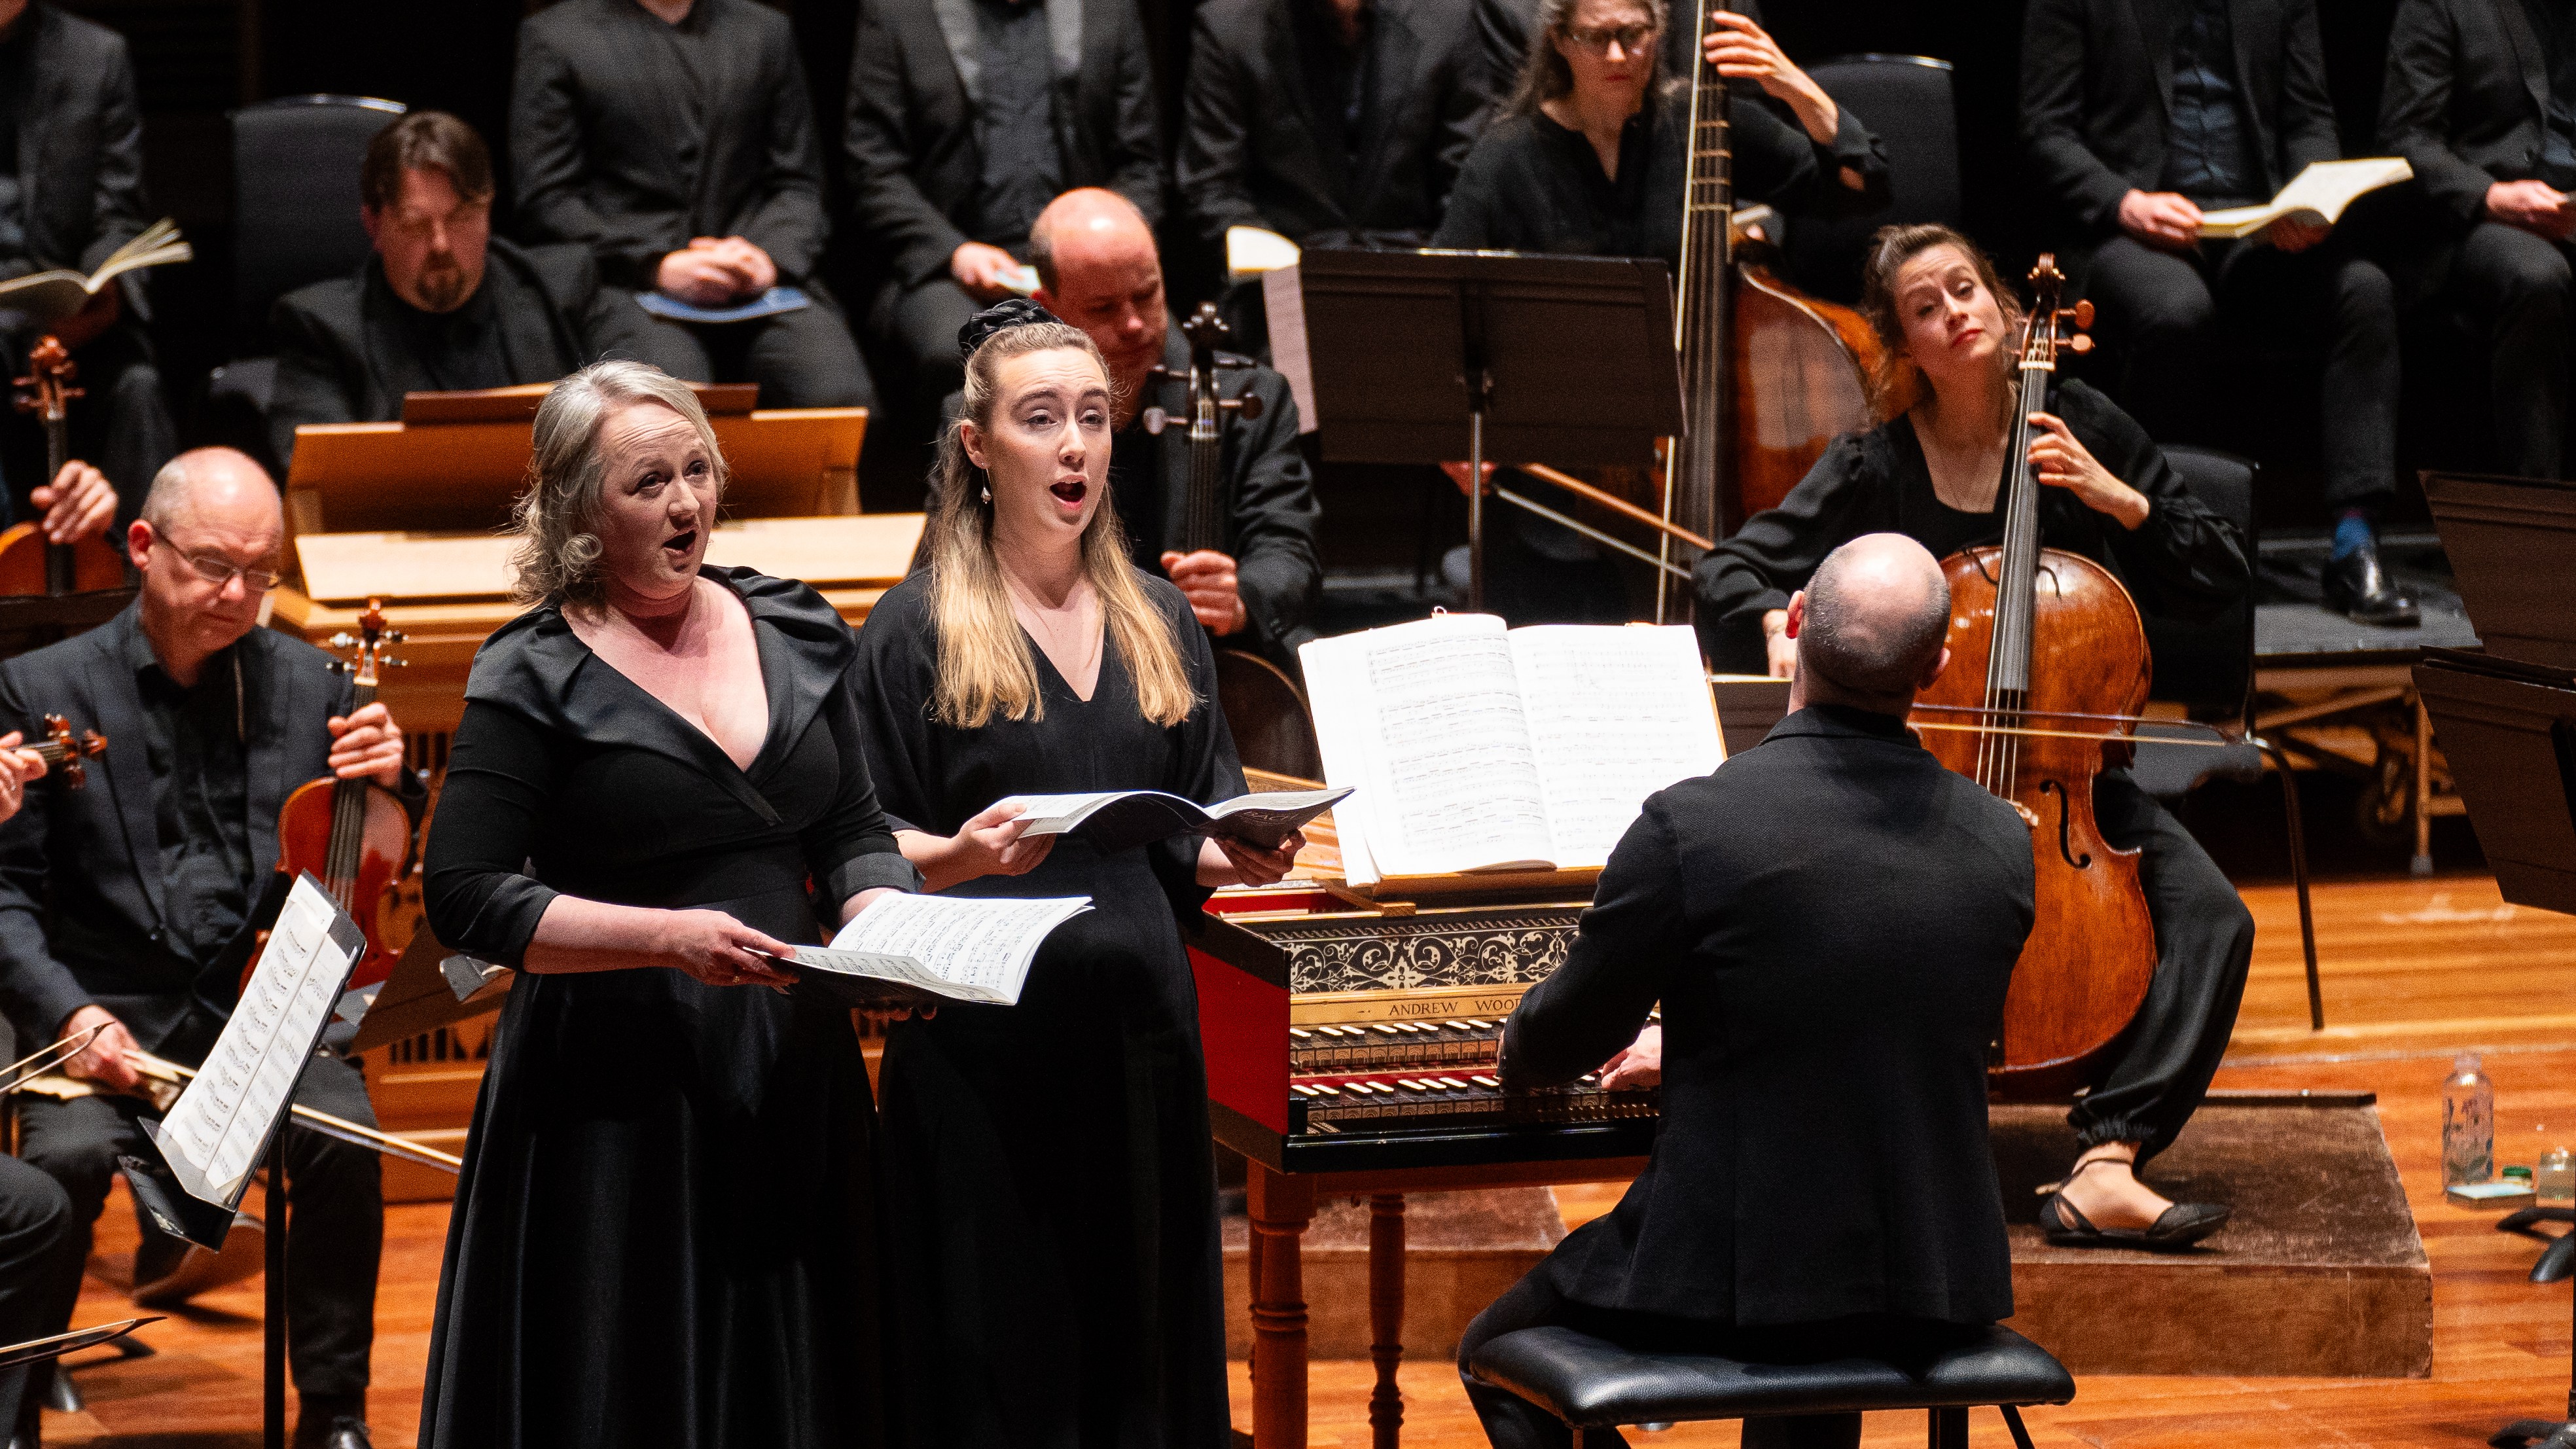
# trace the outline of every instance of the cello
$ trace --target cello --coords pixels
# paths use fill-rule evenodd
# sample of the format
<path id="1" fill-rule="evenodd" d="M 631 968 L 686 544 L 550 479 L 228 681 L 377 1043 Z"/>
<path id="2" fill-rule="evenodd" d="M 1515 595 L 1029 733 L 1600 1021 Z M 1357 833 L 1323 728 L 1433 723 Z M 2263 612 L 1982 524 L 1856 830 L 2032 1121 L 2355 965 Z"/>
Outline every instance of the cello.
<path id="1" fill-rule="evenodd" d="M 2090 325 L 2090 305 L 2059 308 L 2063 280 L 2050 256 L 2042 256 L 2030 276 L 2035 302 L 2023 323 L 2018 365 L 2019 388 L 2001 492 L 2004 540 L 1964 550 L 1942 561 L 1951 592 L 1950 665 L 1919 697 L 1910 720 L 1940 762 L 2014 805 L 2033 836 L 2036 912 L 2032 931 L 2012 974 L 2001 1030 L 1988 1064 L 1990 1085 L 2005 1096 L 2062 1096 L 2089 1081 L 2104 1052 L 2145 1000 L 2156 959 L 2156 936 L 2139 878 L 2139 852 L 2115 849 L 2102 837 L 2093 814 L 2093 777 L 2129 761 L 2132 729 L 2149 690 L 2150 658 L 2139 610 L 2123 584 L 2091 559 L 2039 545 L 2039 477 L 2027 458 L 2035 430 L 2029 413 L 2046 409 L 2064 324 Z M 2064 341 L 2068 351 L 2089 350 L 2089 338 Z"/>
<path id="2" fill-rule="evenodd" d="M 38 521 L 20 522 L 0 533 L 0 596 L 57 595 L 122 588 L 126 579 L 126 559 L 112 540 L 113 528 L 70 545 L 48 542 Z M 37 414 L 45 428 L 48 460 L 44 483 L 51 485 L 69 460 L 68 401 L 84 393 L 70 384 L 78 369 L 60 340 L 50 335 L 41 337 L 29 355 L 30 375 L 15 381 L 25 391 L 16 402 L 21 410 Z"/>
<path id="3" fill-rule="evenodd" d="M 371 780 L 328 777 L 301 785 L 286 799 L 278 819 L 279 872 L 290 879 L 307 870 L 319 878 L 332 899 L 358 922 L 366 934 L 366 947 L 352 971 L 349 987 L 361 987 L 385 980 L 400 953 L 387 945 L 379 918 L 382 901 L 412 863 L 415 841 L 410 816 L 394 793 Z M 347 712 L 354 713 L 375 700 L 381 670 L 404 662 L 384 656 L 385 646 L 403 641 L 403 633 L 386 629 L 380 600 L 371 598 L 360 620 L 360 635 L 336 634 L 331 644 L 352 654 L 334 667 L 352 675 L 353 689 Z M 255 960 L 244 971 L 244 985 Z"/>
<path id="4" fill-rule="evenodd" d="M 1244 765 L 1302 779 L 1322 779 L 1320 750 L 1303 693 L 1285 671 L 1255 653 L 1217 643 L 1214 652 L 1218 700 Z M 1188 374 L 1190 483 L 1184 503 L 1183 551 L 1228 551 L 1222 492 L 1223 419 L 1229 414 L 1251 421 L 1262 414 L 1262 399 L 1248 387 L 1237 397 L 1221 396 L 1218 349 L 1230 332 L 1213 303 L 1203 302 L 1181 328 L 1192 349 Z M 1147 432 L 1158 436 L 1173 421 L 1159 408 L 1149 408 L 1142 419 Z"/>

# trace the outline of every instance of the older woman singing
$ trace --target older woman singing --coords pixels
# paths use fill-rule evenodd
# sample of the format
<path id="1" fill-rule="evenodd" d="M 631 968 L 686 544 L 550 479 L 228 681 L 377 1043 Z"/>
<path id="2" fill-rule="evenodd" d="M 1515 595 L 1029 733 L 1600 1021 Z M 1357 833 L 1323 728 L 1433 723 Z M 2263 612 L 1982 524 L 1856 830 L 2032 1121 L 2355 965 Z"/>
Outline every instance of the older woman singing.
<path id="1" fill-rule="evenodd" d="M 823 938 L 817 910 L 845 922 L 886 889 L 913 889 L 919 877 L 898 852 L 863 765 L 849 630 L 806 585 L 703 563 L 725 475 L 715 436 L 688 388 L 643 364 L 608 361 L 558 383 L 535 420 L 535 480 L 519 504 L 519 596 L 535 606 L 490 637 L 476 657 L 428 852 L 429 923 L 448 946 L 521 969 L 494 1041 L 453 1214 L 425 1385 L 422 1446 L 770 1446 L 822 1449 L 875 1442 L 879 1421 L 870 1088 L 848 1013 L 765 988 L 789 983 L 767 958 Z"/>

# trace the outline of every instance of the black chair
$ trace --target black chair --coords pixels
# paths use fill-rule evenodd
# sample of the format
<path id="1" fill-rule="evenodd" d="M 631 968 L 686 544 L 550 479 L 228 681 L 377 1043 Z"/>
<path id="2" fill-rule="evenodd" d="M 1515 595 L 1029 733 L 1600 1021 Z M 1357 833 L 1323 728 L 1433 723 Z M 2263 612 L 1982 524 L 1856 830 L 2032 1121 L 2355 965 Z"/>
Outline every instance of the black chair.
<path id="1" fill-rule="evenodd" d="M 2308 875 L 2296 782 L 2287 757 L 2253 731 L 2254 604 L 2250 593 L 2212 620 L 2188 622 L 2148 615 L 2144 620 L 2153 662 L 2152 698 L 2181 705 L 2201 726 L 2155 723 L 2141 727 L 2132 776 L 2146 793 L 2171 806 L 2210 779 L 2259 782 L 2268 755 L 2281 781 L 2285 800 L 2287 841 L 2299 907 L 2313 1029 L 2323 1029 L 2322 1008 Z M 2235 454 L 2174 444 L 2161 450 L 2197 501 L 2237 527 L 2249 562 L 2257 555 L 2256 464 Z"/>
<path id="2" fill-rule="evenodd" d="M 2539 1232 L 2535 1225 L 2546 1220 L 2576 1225 L 2576 1209 L 2532 1207 L 2517 1211 L 2498 1222 L 2497 1230 L 2533 1236 L 2549 1244 L 2528 1274 L 2531 1283 L 2548 1284 L 2576 1276 L 2576 1230 L 2553 1236 Z M 2487 1441 L 2495 1449 L 2576 1449 L 2576 1367 L 2572 1367 L 2567 1421 L 2521 1420 L 2507 1425 Z"/>
<path id="3" fill-rule="evenodd" d="M 1805 1364 L 1747 1362 L 1717 1356 L 1636 1352 L 1568 1328 L 1549 1326 L 1500 1335 L 1475 1352 L 1469 1368 L 1477 1379 L 1539 1406 L 1575 1430 L 1792 1415 L 1923 1409 L 1929 1412 L 1931 1449 L 1968 1449 L 1968 1409 L 1998 1406 L 2019 1449 L 2032 1449 L 2018 1409 L 2031 1404 L 2065 1404 L 2076 1395 L 2072 1376 L 2051 1354 L 2017 1333 L 1996 1325 L 1965 1346 L 1907 1364 L 1857 1357 Z"/>
<path id="4" fill-rule="evenodd" d="M 274 99 L 231 112 L 233 167 L 235 361 L 215 370 L 208 382 L 208 405 L 218 412 L 220 431 L 252 445 L 253 456 L 265 456 L 265 420 L 275 381 L 275 359 L 265 355 L 267 314 L 279 296 L 313 282 L 352 274 L 372 250 L 358 214 L 360 169 L 367 146 L 384 127 L 407 112 L 403 103 L 380 99 L 314 94 Z"/>
<path id="5" fill-rule="evenodd" d="M 1809 74 L 1839 106 L 1847 108 L 1880 139 L 1890 163 L 1891 206 L 1865 218 L 1800 218 L 1789 226 L 1785 246 L 1791 279 L 1804 290 L 1845 302 L 1857 297 L 1860 267 L 1870 236 L 1883 225 L 1925 223 L 1957 225 L 1962 215 L 1962 188 L 1952 70 L 1949 61 L 1910 55 L 1863 54 L 1832 58 L 1809 68 Z"/>

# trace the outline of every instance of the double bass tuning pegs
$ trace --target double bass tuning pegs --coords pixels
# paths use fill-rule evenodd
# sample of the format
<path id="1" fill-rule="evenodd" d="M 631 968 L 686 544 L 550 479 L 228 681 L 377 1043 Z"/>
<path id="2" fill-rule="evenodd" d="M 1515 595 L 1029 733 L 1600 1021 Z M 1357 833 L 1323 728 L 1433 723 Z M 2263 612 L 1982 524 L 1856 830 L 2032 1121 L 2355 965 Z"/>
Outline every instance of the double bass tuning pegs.
<path id="1" fill-rule="evenodd" d="M 1245 391 L 1238 397 L 1220 400 L 1217 405 L 1220 409 L 1237 413 L 1245 421 L 1257 420 L 1263 414 L 1264 406 L 1259 396 L 1247 385 Z"/>

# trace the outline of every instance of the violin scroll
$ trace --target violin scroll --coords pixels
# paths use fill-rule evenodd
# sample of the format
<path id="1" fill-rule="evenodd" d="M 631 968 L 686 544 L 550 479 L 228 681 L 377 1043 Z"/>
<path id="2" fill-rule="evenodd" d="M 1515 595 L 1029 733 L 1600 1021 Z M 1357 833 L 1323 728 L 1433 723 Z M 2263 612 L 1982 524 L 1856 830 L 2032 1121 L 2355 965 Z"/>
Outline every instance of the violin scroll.
<path id="1" fill-rule="evenodd" d="M 48 713 L 43 716 L 45 727 L 45 741 L 30 747 L 52 766 L 58 768 L 68 789 L 80 789 L 85 781 L 84 759 L 104 755 L 108 740 L 95 730 L 85 731 L 76 739 L 67 719 L 59 714 Z"/>
<path id="2" fill-rule="evenodd" d="M 59 423 L 66 417 L 68 400 L 86 395 L 85 390 L 68 385 L 78 372 L 78 366 L 71 358 L 69 351 L 56 336 L 47 335 L 39 339 L 29 353 L 29 375 L 14 380 L 16 386 L 25 390 L 15 401 L 20 410 L 40 415 L 45 422 Z"/>

